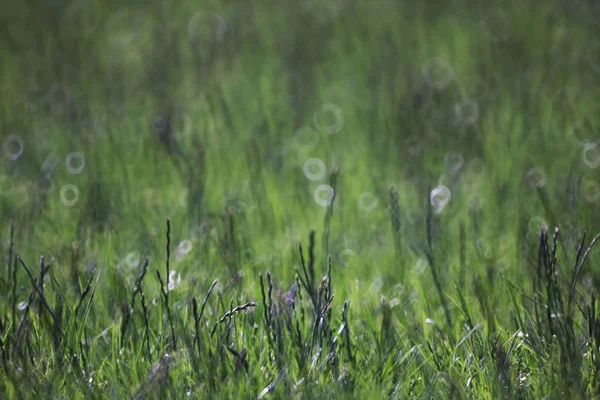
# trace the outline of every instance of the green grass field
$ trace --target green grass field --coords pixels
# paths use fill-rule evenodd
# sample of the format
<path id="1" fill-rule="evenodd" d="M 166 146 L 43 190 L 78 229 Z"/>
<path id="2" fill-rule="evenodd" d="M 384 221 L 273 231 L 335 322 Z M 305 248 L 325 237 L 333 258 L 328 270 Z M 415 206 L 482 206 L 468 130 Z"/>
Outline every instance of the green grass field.
<path id="1" fill-rule="evenodd" d="M 277 1 L 164 1 L 34 0 L 0 8 L 0 398 L 105 399 L 345 398 L 384 399 L 600 399 L 600 247 L 593 247 L 600 226 L 600 8 L 594 0 L 452 1 L 325 0 Z"/>

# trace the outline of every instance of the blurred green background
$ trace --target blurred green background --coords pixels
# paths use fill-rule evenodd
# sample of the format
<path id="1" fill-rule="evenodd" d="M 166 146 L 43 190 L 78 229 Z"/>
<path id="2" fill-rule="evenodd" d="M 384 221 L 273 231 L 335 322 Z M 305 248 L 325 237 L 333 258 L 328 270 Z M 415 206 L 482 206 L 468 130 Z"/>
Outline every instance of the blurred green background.
<path id="1" fill-rule="evenodd" d="M 530 274 L 528 249 L 536 245 L 541 226 L 560 226 L 565 259 L 572 256 L 578 233 L 600 227 L 600 144 L 597 132 L 600 112 L 600 8 L 595 1 L 425 1 L 341 0 L 284 2 L 212 1 L 47 1 L 14 2 L 0 10 L 0 141 L 0 215 L 3 222 L 15 221 L 17 250 L 33 264 L 40 253 L 55 259 L 55 273 L 66 278 L 100 267 L 100 285 L 108 288 L 107 311 L 126 297 L 143 256 L 149 255 L 152 265 L 162 265 L 165 255 L 165 219 L 170 217 L 173 227 L 174 283 L 194 289 L 218 277 L 235 283 L 242 276 L 242 292 L 258 293 L 255 284 L 258 271 L 272 270 L 283 288 L 291 285 L 298 261 L 297 242 L 306 241 L 310 228 L 317 229 L 321 272 L 328 253 L 332 256 L 338 296 L 367 302 L 370 294 L 411 293 L 411 299 L 434 314 L 437 306 L 424 256 L 426 206 L 430 202 L 435 209 L 432 228 L 437 263 L 446 287 L 459 279 L 472 280 L 484 276 L 492 294 L 498 289 L 496 276 L 523 283 Z M 396 252 L 391 227 L 388 189 L 393 186 L 399 190 L 401 243 Z M 333 170 L 339 170 L 328 239 L 322 241 Z M 597 267 L 585 271 L 588 285 L 600 278 Z M 459 236 L 463 225 L 466 261 L 461 263 Z M 598 266 L 598 254 L 591 254 L 592 266 Z M 2 229 L 2 239 L 8 242 L 8 229 Z"/>

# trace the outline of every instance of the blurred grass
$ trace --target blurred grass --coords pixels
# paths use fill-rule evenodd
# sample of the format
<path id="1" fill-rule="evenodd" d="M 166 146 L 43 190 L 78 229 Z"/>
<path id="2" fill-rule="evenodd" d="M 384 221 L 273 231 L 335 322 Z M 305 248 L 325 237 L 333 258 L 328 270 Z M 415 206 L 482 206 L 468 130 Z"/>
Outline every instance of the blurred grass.
<path id="1" fill-rule="evenodd" d="M 455 1 L 398 2 L 349 0 L 252 3 L 246 2 L 131 2 L 124 8 L 117 2 L 31 1 L 2 11 L 0 82 L 0 138 L 7 153 L 7 137 L 17 134 L 23 142 L 23 153 L 15 160 L 0 158 L 0 220 L 15 222 L 18 253 L 32 261 L 41 253 L 55 259 L 54 275 L 68 283 L 73 270 L 100 269 L 100 287 L 90 324 L 108 327 L 133 286 L 138 265 L 130 261 L 149 255 L 152 267 L 164 261 L 164 219 L 172 218 L 174 248 L 189 239 L 193 249 L 175 260 L 171 268 L 181 275 L 182 289 L 174 292 L 175 301 L 186 301 L 186 288 L 197 291 L 218 276 L 225 283 L 244 273 L 238 293 L 257 296 L 258 273 L 270 270 L 284 288 L 293 284 L 298 242 L 313 228 L 322 234 L 326 209 L 316 203 L 313 192 L 335 166 L 340 169 L 329 241 L 336 283 L 336 300 L 349 299 L 357 314 L 377 304 L 383 294 L 393 298 L 408 295 L 416 317 L 443 319 L 425 259 L 425 211 L 431 189 L 442 183 L 450 189 L 452 200 L 433 220 L 436 259 L 445 291 L 450 293 L 459 274 L 466 274 L 468 286 L 482 280 L 499 321 L 510 321 L 510 298 L 503 281 L 527 285 L 532 274 L 528 256 L 539 241 L 540 221 L 562 228 L 563 260 L 573 258 L 579 232 L 600 227 L 598 168 L 600 149 L 598 139 L 600 44 L 597 21 L 600 11 L 593 1 L 505 2 Z M 398 186 L 402 218 L 403 258 L 396 260 L 389 221 L 388 188 Z M 304 173 L 306 159 L 320 158 L 328 173 L 313 182 Z M 65 168 L 65 158 L 74 151 L 85 156 L 83 172 L 74 175 Z M 76 185 L 77 203 L 69 208 L 60 198 L 64 185 Z M 592 252 L 585 276 L 597 287 L 598 256 Z M 459 224 L 466 224 L 466 265 L 460 265 Z M 54 159 L 57 165 L 48 181 L 39 172 Z M 564 263 L 560 274 L 566 274 L 571 265 Z M 326 253 L 318 256 L 324 271 Z M 372 198 L 373 210 L 362 203 Z"/>
<path id="2" fill-rule="evenodd" d="M 581 19 L 572 20 L 554 5 L 537 6 L 534 12 L 516 3 L 505 9 L 458 6 L 449 11 L 437 4 L 402 6 L 392 2 L 304 3 L 267 10 L 242 4 L 213 4 L 214 13 L 194 14 L 194 4 L 172 8 L 166 3 L 124 8 L 90 2 L 33 7 L 18 15 L 31 23 L 11 19 L 5 30 L 3 74 L 4 134 L 19 134 L 24 140 L 24 154 L 15 162 L 3 160 L 8 192 L 2 199 L 5 218 L 19 217 L 18 233 L 35 224 L 35 235 L 22 244 L 25 250 L 53 249 L 59 243 L 88 239 L 75 229 L 92 213 L 111 225 L 110 234 L 130 238 L 134 232 L 156 229 L 168 214 L 175 222 L 181 239 L 188 238 L 195 223 L 223 209 L 228 201 L 238 201 L 248 209 L 240 229 L 258 254 L 266 248 L 287 248 L 312 227 L 320 228 L 322 215 L 311 197 L 315 186 L 302 177 L 302 161 L 312 156 L 323 159 L 328 170 L 337 164 L 341 171 L 332 239 L 341 252 L 343 236 L 354 236 L 367 260 L 386 259 L 390 247 L 378 242 L 372 252 L 365 240 L 384 228 L 386 190 L 391 183 L 401 186 L 402 203 L 416 208 L 426 197 L 422 181 L 433 185 L 444 172 L 444 154 L 449 151 L 463 155 L 465 176 L 455 188 L 445 219 L 464 219 L 468 196 L 477 196 L 487 206 L 481 211 L 488 224 L 502 225 L 487 234 L 494 237 L 502 227 L 510 235 L 514 230 L 513 202 L 520 192 L 528 206 L 539 212 L 538 199 L 523 183 L 530 168 L 540 167 L 551 199 L 563 198 L 567 170 L 594 176 L 581 162 L 581 147 L 568 136 L 571 128 L 582 121 L 593 124 L 595 85 L 597 74 L 584 52 L 596 43 L 580 39 L 592 28 Z M 313 114 L 323 103 L 332 103 L 342 111 L 343 127 L 336 135 L 313 134 L 318 141 L 313 151 L 299 152 L 293 145 L 294 132 L 305 126 L 315 128 Z M 34 189 L 33 184 L 43 159 L 52 152 L 61 160 L 52 179 L 54 189 L 34 221 L 26 217 Z M 170 110 L 183 136 L 177 143 L 184 150 L 185 163 L 168 155 L 152 128 L 152 121 Z M 424 61 L 439 56 L 451 64 L 455 78 L 449 87 L 437 92 L 428 88 L 421 77 Z M 70 175 L 62 162 L 70 151 L 81 151 L 87 159 L 82 175 Z M 473 101 L 477 110 L 476 124 L 457 122 L 456 109 L 462 100 Z M 61 204 L 59 193 L 64 184 L 76 184 L 80 199 L 72 209 Z M 357 209 L 361 192 L 374 192 L 379 204 L 370 214 Z M 201 190 L 202 198 L 180 207 L 194 190 Z M 479 162 L 485 173 L 477 178 L 469 168 Z M 591 206 L 579 221 L 596 221 Z"/>

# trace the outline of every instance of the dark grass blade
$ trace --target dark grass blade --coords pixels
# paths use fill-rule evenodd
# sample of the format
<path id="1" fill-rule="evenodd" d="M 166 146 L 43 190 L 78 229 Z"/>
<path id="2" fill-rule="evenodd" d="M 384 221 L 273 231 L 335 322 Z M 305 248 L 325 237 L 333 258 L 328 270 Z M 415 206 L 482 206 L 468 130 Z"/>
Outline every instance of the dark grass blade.
<path id="1" fill-rule="evenodd" d="M 13 336 L 16 335 L 17 307 L 17 295 L 16 293 L 17 289 L 18 271 L 17 265 L 18 267 L 18 258 L 14 257 L 13 267 L 12 272 L 12 277 L 11 281 L 12 285 L 12 330 Z"/>
<path id="2" fill-rule="evenodd" d="M 402 249 L 401 226 L 401 215 L 399 199 L 399 195 L 397 189 L 392 186 L 389 190 L 390 214 L 390 219 L 394 244 L 394 248 L 396 256 L 396 260 L 399 270 L 400 282 L 404 282 L 404 267 L 402 261 L 403 253 Z"/>
<path id="3" fill-rule="evenodd" d="M 13 262 L 12 262 L 14 251 L 14 222 L 10 220 L 9 235 L 9 245 L 8 250 L 7 269 L 6 267 L 7 274 L 4 281 L 6 286 L 9 281 L 10 283 L 12 276 L 11 271 L 12 273 L 11 269 L 13 266 Z"/>
<path id="4" fill-rule="evenodd" d="M 46 298 L 42 289 L 38 285 L 35 279 L 26 265 L 22 259 L 18 255 L 17 257 L 22 266 L 25 270 L 29 278 L 33 288 L 38 294 L 41 300 L 41 303 L 50 314 L 54 323 L 56 329 L 58 329 L 62 337 L 65 334 L 60 330 L 59 323 L 58 319 L 54 311 L 50 306 Z M 44 268 L 43 264 L 41 268 Z"/>
<path id="5" fill-rule="evenodd" d="M 600 238 L 600 233 L 595 236 L 590 243 L 583 256 L 580 261 L 581 253 L 585 239 L 585 232 L 578 248 L 574 269 L 573 277 L 571 282 L 571 286 L 567 308 L 567 312 L 570 313 L 572 301 L 575 296 L 575 289 L 577 281 L 581 273 L 582 268 L 590 252 L 594 246 Z"/>
<path id="6" fill-rule="evenodd" d="M 147 272 L 149 261 L 147 257 L 146 257 L 141 269 L 136 278 L 131 299 L 129 303 L 125 305 L 124 310 L 124 314 L 120 329 L 121 333 L 121 346 L 123 346 L 126 332 L 130 322 L 134 307 L 135 301 L 137 296 L 142 290 L 142 282 Z"/>
<path id="7" fill-rule="evenodd" d="M 337 196 L 337 182 L 339 173 L 339 169 L 335 166 L 332 170 L 329 178 L 330 180 L 329 184 L 333 191 L 333 195 L 328 205 L 324 221 L 323 238 L 323 244 L 324 254 L 329 254 L 329 240 L 331 221 L 333 217 L 334 211 L 335 200 Z"/>
<path id="8" fill-rule="evenodd" d="M 237 313 L 247 309 L 256 307 L 258 303 L 256 302 L 248 302 L 248 303 L 232 308 L 231 310 L 227 312 L 220 318 L 218 322 L 222 323 L 233 317 L 233 315 Z M 213 336 L 216 330 L 217 325 L 216 323 L 210 334 L 211 338 Z"/>
<path id="9" fill-rule="evenodd" d="M 159 281 L 161 293 L 162 300 L 166 308 L 167 312 L 167 318 L 169 323 L 171 334 L 171 342 L 173 350 L 177 350 L 175 330 L 174 328 L 172 314 L 169 302 L 169 291 L 168 286 L 165 285 L 160 273 L 157 267 L 156 269 L 156 274 Z M 171 226 L 170 219 L 167 219 L 166 247 L 166 277 L 168 278 L 170 275 L 170 255 L 171 233 Z"/>
<path id="10" fill-rule="evenodd" d="M 442 287 L 437 268 L 437 266 L 434 261 L 433 250 L 432 222 L 433 216 L 433 207 L 428 200 L 427 204 L 426 223 L 426 241 L 425 252 L 430 268 L 435 287 L 441 304 L 443 308 L 448 329 L 451 330 L 453 326 L 452 319 L 447 300 Z M 427 193 L 431 192 L 430 187 Z"/>

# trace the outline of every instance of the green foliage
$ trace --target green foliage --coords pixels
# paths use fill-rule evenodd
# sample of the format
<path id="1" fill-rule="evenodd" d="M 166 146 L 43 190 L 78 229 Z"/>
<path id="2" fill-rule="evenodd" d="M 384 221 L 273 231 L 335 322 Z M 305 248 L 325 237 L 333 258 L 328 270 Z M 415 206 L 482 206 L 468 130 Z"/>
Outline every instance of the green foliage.
<path id="1" fill-rule="evenodd" d="M 600 10 L 592 1 L 447 2 L 320 0 L 265 4 L 243 1 L 129 2 L 36 0 L 0 11 L 0 142 L 0 274 L 0 398 L 524 398 L 600 398 L 600 331 L 597 236 L 586 237 L 585 230 L 600 230 L 600 145 L 598 139 L 600 44 L 597 27 Z"/>

